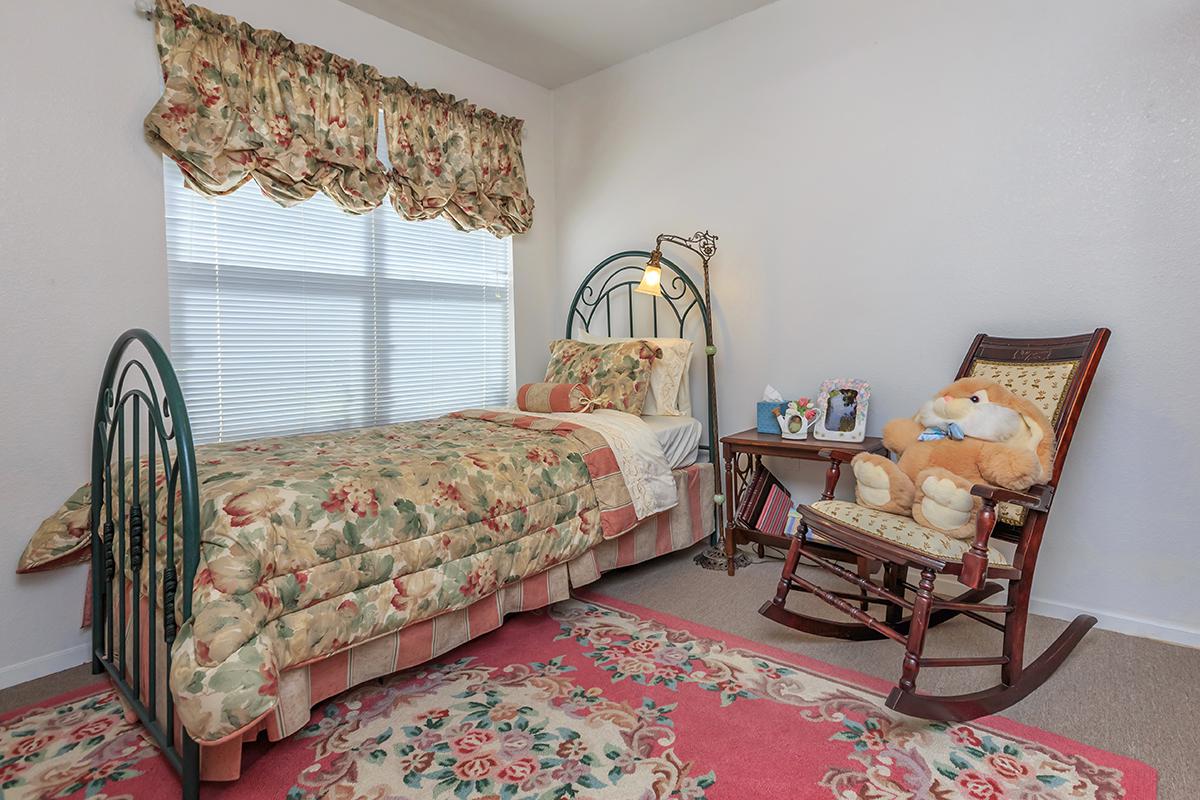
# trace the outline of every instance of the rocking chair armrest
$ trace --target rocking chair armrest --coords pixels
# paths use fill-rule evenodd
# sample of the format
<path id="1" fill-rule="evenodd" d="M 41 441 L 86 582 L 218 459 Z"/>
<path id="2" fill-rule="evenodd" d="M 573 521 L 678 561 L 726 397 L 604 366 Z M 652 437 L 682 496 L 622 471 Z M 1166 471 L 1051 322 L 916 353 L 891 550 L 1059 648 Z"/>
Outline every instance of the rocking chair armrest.
<path id="1" fill-rule="evenodd" d="M 1044 484 L 1032 486 L 1028 492 L 1021 492 L 985 484 L 975 484 L 971 490 L 971 494 L 997 503 L 1005 502 L 1019 505 L 1032 510 L 1041 511 L 1048 511 L 1054 494 L 1054 487 Z"/>
<path id="2" fill-rule="evenodd" d="M 989 559 L 988 543 L 997 521 L 996 499 L 985 496 L 976 518 L 976 532 L 970 548 L 962 557 L 962 567 L 958 576 L 959 582 L 973 589 L 981 589 L 986 582 Z"/>
<path id="3" fill-rule="evenodd" d="M 1055 487 L 1043 484 L 1035 485 L 1026 493 L 984 484 L 975 484 L 971 490 L 971 494 L 982 498 L 983 502 L 976 519 L 976 533 L 970 549 L 963 557 L 959 581 L 968 587 L 980 589 L 986 581 L 988 564 L 988 543 L 997 521 L 996 504 L 1004 502 L 1016 504 L 1031 510 L 1045 512 L 1049 510 Z"/>

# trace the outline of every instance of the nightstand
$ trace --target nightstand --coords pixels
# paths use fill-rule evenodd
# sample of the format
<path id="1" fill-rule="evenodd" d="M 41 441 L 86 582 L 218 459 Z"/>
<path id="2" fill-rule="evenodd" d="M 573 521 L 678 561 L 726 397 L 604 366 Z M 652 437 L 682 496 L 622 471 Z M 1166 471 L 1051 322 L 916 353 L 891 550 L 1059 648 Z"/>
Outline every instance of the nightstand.
<path id="1" fill-rule="evenodd" d="M 736 545 L 753 542 L 757 544 L 761 557 L 765 545 L 788 549 L 791 537 L 772 534 L 745 527 L 735 522 L 734 514 L 739 498 L 755 468 L 760 464 L 763 456 L 800 460 L 829 462 L 826 471 L 826 490 L 821 499 L 832 499 L 832 489 L 840 476 L 841 462 L 827 451 L 864 452 L 888 455 L 880 437 L 868 437 L 857 443 L 817 440 L 811 437 L 800 440 L 784 439 L 780 434 L 766 434 L 750 429 L 721 439 L 725 481 L 725 543 L 729 575 L 734 575 L 736 570 L 734 559 Z M 828 558 L 856 564 L 860 559 L 843 549 L 817 543 L 805 547 Z M 860 571 L 870 567 L 866 564 L 859 564 Z"/>

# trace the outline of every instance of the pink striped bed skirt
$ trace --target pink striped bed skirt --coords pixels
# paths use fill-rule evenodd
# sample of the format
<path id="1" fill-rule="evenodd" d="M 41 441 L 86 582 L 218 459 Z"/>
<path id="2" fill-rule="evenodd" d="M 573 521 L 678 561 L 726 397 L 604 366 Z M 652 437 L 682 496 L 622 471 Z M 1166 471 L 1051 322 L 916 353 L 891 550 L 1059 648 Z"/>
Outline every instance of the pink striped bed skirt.
<path id="1" fill-rule="evenodd" d="M 626 533 L 603 542 L 570 563 L 559 564 L 542 573 L 506 587 L 464 609 L 446 613 L 323 658 L 288 669 L 280 675 L 280 700 L 276 708 L 256 725 L 220 743 L 201 746 L 201 775 L 203 780 L 232 781 L 241 775 L 243 744 L 265 733 L 272 742 L 294 733 L 308 723 L 313 706 L 358 684 L 427 662 L 475 638 L 501 627 L 507 614 L 541 608 L 568 598 L 572 589 L 593 582 L 605 571 L 635 564 L 691 546 L 713 532 L 713 472 L 710 464 L 698 463 L 673 472 L 680 501 L 676 507 L 646 520 Z"/>

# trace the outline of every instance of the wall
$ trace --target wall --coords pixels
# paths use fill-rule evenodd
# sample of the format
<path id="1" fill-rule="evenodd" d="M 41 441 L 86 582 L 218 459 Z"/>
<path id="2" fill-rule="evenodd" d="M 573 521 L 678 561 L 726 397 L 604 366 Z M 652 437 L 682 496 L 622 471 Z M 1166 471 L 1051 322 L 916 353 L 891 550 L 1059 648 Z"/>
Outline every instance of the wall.
<path id="1" fill-rule="evenodd" d="M 1195 320 L 1200 246 L 1199 5 L 1188 0 L 955 3 L 802 2 L 782 1 L 556 90 L 558 246 L 563 299 L 599 254 L 647 245 L 660 230 L 684 234 L 706 226 L 721 237 L 713 268 L 723 431 L 752 426 L 753 404 L 768 381 L 795 397 L 833 376 L 861 376 L 874 384 L 868 432 L 914 409 L 953 375 L 973 334 L 1062 335 L 1106 325 L 1114 330 L 1060 486 L 1035 588 L 1039 611 L 1060 617 L 1091 609 L 1108 627 L 1200 645 L 1200 601 L 1194 577 L 1200 546 L 1187 496 L 1200 478 L 1200 428 L 1194 402 L 1200 388 Z M 802 496 L 814 496 L 817 470 L 788 472 Z"/>
<path id="2" fill-rule="evenodd" d="M 161 159 L 142 141 L 142 119 L 162 90 L 151 24 L 134 14 L 132 0 L 50 0 L 38 3 L 4 3 L 0 9 L 0 107 L 4 108 L 0 173 L 5 190 L 0 196 L 0 374 L 4 378 L 0 419 L 0 508 L 4 509 L 0 547 L 0 605 L 5 647 L 0 654 L 0 687 L 86 661 L 87 636 L 78 628 L 86 573 L 82 567 L 20 577 L 11 572 L 29 535 L 88 475 L 91 414 L 103 360 L 115 336 L 127 327 L 144 326 L 165 340 L 168 326 Z M 518 381 L 538 378 L 544 368 L 546 342 L 558 332 L 560 314 L 544 314 L 555 298 L 552 96 L 545 90 L 332 0 L 210 0 L 214 9 L 374 65 L 384 71 L 526 120 L 524 152 L 531 189 L 538 204 L 534 228 L 514 244 Z"/>

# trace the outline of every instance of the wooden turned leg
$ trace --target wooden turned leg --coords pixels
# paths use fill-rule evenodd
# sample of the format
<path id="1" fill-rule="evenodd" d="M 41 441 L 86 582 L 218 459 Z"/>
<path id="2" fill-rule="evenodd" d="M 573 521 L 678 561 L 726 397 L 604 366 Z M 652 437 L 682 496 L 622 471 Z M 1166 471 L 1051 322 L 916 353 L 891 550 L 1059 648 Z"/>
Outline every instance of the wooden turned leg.
<path id="1" fill-rule="evenodd" d="M 1023 657 L 1031 581 L 1024 577 L 1022 579 L 1010 582 L 1006 602 L 1014 609 L 1005 615 L 1005 625 L 1003 641 L 1003 653 L 1009 660 L 1001 666 L 1001 683 L 1005 686 L 1014 686 L 1020 679 L 1024 670 Z"/>
<path id="2" fill-rule="evenodd" d="M 794 573 L 799 561 L 801 544 L 806 527 L 800 525 L 790 544 L 775 597 L 772 602 L 781 607 L 785 605 L 786 598 L 791 589 L 790 578 Z"/>
<path id="3" fill-rule="evenodd" d="M 885 588 L 902 598 L 905 593 L 904 583 L 907 578 L 907 568 L 897 564 L 886 564 L 884 578 Z M 890 604 L 886 607 L 885 620 L 891 627 L 899 624 L 903 617 L 904 610 L 900 605 Z"/>
<path id="4" fill-rule="evenodd" d="M 860 556 L 857 560 L 857 575 L 864 580 L 870 579 L 871 575 L 871 564 L 869 560 Z M 865 611 L 870 611 L 870 604 L 868 601 L 869 595 L 865 589 L 860 588 L 859 592 L 861 599 L 859 605 L 860 610 Z"/>
<path id="5" fill-rule="evenodd" d="M 834 492 L 840 478 L 840 461 L 831 457 L 826 474 L 825 490 L 822 494 L 822 500 L 830 500 L 834 499 Z"/>
<path id="6" fill-rule="evenodd" d="M 727 529 L 725 541 L 725 553 L 727 561 L 727 574 L 734 577 L 736 570 L 736 566 L 735 562 L 736 556 L 736 546 L 735 533 Z"/>
<path id="7" fill-rule="evenodd" d="M 737 456 L 728 445 L 723 445 L 723 454 L 725 477 L 725 495 L 724 512 L 726 516 L 726 522 L 724 530 L 724 548 L 727 560 L 727 572 L 728 576 L 734 576 L 735 570 L 733 541 L 735 537 L 734 526 L 735 522 L 734 511 L 738 497 L 736 492 L 735 481 L 734 462 Z"/>
<path id="8" fill-rule="evenodd" d="M 917 676 L 920 669 L 920 658 L 923 651 L 923 645 L 932 606 L 932 595 L 934 587 L 935 573 L 932 569 L 926 569 L 921 572 L 921 577 L 915 597 L 903 666 L 902 675 L 899 685 L 902 690 L 908 692 L 914 691 Z"/>

